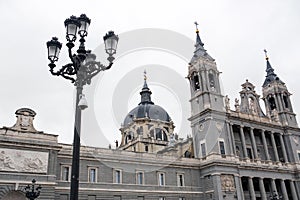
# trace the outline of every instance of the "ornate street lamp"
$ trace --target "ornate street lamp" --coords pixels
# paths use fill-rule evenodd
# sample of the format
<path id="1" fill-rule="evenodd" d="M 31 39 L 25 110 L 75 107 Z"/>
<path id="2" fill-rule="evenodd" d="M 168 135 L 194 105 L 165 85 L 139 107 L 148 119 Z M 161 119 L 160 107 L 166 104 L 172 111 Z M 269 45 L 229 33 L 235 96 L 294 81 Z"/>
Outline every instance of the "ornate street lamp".
<path id="1" fill-rule="evenodd" d="M 40 196 L 40 192 L 42 188 L 40 184 L 37 188 L 35 185 L 36 181 L 34 178 L 32 181 L 32 184 L 31 185 L 27 185 L 24 190 L 25 190 L 26 199 L 27 197 L 30 200 L 34 200 Z"/>
<path id="2" fill-rule="evenodd" d="M 88 29 L 91 21 L 84 13 L 78 17 L 72 16 L 65 20 L 66 34 L 68 53 L 71 62 L 54 71 L 56 66 L 54 62 L 58 61 L 59 53 L 61 49 L 62 45 L 55 36 L 52 40 L 47 42 L 49 65 L 51 74 L 55 76 L 60 76 L 71 81 L 76 87 L 77 92 L 76 99 L 75 121 L 74 132 L 72 166 L 70 200 L 78 200 L 79 173 L 80 151 L 80 141 L 81 119 L 81 110 L 82 110 L 88 107 L 83 93 L 82 95 L 83 86 L 91 83 L 91 79 L 100 72 L 111 68 L 114 58 L 113 56 L 116 52 L 118 42 L 119 38 L 113 31 L 109 31 L 104 37 L 105 49 L 109 56 L 108 57 L 109 65 L 105 66 L 96 60 L 96 55 L 91 53 L 91 51 L 85 49 L 85 38 L 88 34 Z M 79 40 L 80 44 L 76 54 L 73 54 L 72 49 L 77 38 L 77 32 L 81 38 Z"/>

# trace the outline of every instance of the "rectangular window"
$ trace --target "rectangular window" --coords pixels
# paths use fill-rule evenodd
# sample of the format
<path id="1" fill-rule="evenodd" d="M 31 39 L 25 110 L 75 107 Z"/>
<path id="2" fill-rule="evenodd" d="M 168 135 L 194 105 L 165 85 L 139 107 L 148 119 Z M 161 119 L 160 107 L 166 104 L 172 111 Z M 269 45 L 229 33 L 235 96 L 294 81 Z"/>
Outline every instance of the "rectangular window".
<path id="1" fill-rule="evenodd" d="M 185 198 L 183 197 L 179 197 L 179 200 L 185 200 Z"/>
<path id="2" fill-rule="evenodd" d="M 297 153 L 299 161 L 300 161 L 300 151 L 297 151 Z"/>
<path id="3" fill-rule="evenodd" d="M 220 154 L 223 155 L 225 155 L 225 146 L 224 141 L 219 141 Z"/>
<path id="4" fill-rule="evenodd" d="M 253 159 L 252 150 L 251 148 L 247 148 L 246 151 L 247 149 L 247 154 L 249 158 L 249 159 Z"/>
<path id="5" fill-rule="evenodd" d="M 181 187 L 185 186 L 184 185 L 184 174 L 177 174 L 177 185 Z"/>
<path id="6" fill-rule="evenodd" d="M 149 148 L 148 150 L 148 145 L 146 145 L 145 148 L 145 152 L 148 152 Z"/>
<path id="7" fill-rule="evenodd" d="M 142 172 L 137 172 L 136 175 L 136 184 L 141 185 L 145 184 L 144 183 L 144 173 Z"/>
<path id="8" fill-rule="evenodd" d="M 122 181 L 122 175 L 121 170 L 114 170 L 114 183 L 116 183 L 120 184 Z"/>
<path id="9" fill-rule="evenodd" d="M 158 180 L 159 186 L 164 186 L 165 184 L 165 174 L 163 173 L 158 173 Z"/>
<path id="10" fill-rule="evenodd" d="M 70 166 L 62 166 L 61 169 L 61 180 L 66 181 L 70 181 L 71 174 L 70 173 Z"/>
<path id="11" fill-rule="evenodd" d="M 159 200 L 166 200 L 166 198 L 164 197 L 159 197 Z"/>
<path id="12" fill-rule="evenodd" d="M 90 183 L 94 183 L 97 182 L 97 168 L 88 168 L 88 174 L 89 172 L 88 177 L 88 179 Z"/>
<path id="13" fill-rule="evenodd" d="M 205 143 L 201 143 L 201 153 L 202 157 L 206 157 L 206 147 Z"/>

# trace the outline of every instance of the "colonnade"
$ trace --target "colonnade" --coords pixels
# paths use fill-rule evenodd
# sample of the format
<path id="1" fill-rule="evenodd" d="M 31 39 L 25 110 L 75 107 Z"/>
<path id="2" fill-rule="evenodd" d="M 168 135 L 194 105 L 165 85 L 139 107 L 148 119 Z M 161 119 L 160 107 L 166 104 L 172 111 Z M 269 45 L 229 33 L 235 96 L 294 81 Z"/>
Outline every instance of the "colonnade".
<path id="1" fill-rule="evenodd" d="M 270 135 L 272 150 L 273 149 L 274 160 L 272 161 L 281 162 L 288 162 L 288 158 L 285 144 L 283 136 L 283 133 L 277 133 L 273 131 L 268 131 L 264 129 L 255 129 L 259 131 L 260 131 L 260 136 L 262 140 L 265 157 L 265 160 L 271 160 L 270 153 L 268 147 L 266 136 L 266 133 Z M 259 156 L 258 152 L 257 143 L 255 138 L 254 129 L 253 127 L 244 127 L 243 125 L 239 125 L 229 124 L 230 128 L 230 134 L 231 132 L 233 150 L 235 155 L 236 155 L 236 149 L 235 138 L 233 130 L 233 126 L 235 126 L 239 127 L 239 131 L 242 147 L 243 158 L 249 159 L 249 156 L 247 152 L 247 146 L 246 142 L 244 129 L 246 128 L 250 129 L 249 133 L 250 133 L 251 146 L 253 151 L 253 158 L 256 159 L 261 159 Z M 281 147 L 283 160 L 280 160 L 279 155 L 278 149 L 275 140 L 275 136 L 279 137 L 280 145 Z"/>
<path id="2" fill-rule="evenodd" d="M 248 192 L 248 194 L 251 200 L 256 200 L 256 197 L 260 197 L 261 200 L 267 200 L 271 198 L 272 196 L 275 197 L 275 194 L 282 197 L 283 200 L 299 200 L 298 197 L 295 186 L 295 181 L 291 180 L 287 180 L 270 178 L 256 177 L 240 177 L 240 181 L 242 184 L 242 179 L 246 180 L 248 184 L 248 188 L 242 188 L 242 196 L 246 199 L 246 192 Z M 254 179 L 258 179 L 259 185 L 259 191 L 256 191 L 254 185 L 253 181 Z M 269 188 L 267 193 L 266 187 L 265 189 L 266 184 Z M 281 183 L 276 185 L 276 181 L 277 179 L 277 183 L 279 182 Z M 288 184 L 288 189 L 287 187 Z"/>

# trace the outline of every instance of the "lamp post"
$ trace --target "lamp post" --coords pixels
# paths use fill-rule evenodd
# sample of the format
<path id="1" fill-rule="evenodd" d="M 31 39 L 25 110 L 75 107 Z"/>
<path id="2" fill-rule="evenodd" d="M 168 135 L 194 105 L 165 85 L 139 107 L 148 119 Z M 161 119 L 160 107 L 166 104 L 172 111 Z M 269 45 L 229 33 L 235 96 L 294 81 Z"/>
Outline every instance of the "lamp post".
<path id="1" fill-rule="evenodd" d="M 104 39 L 105 49 L 108 56 L 109 65 L 105 66 L 96 60 L 96 55 L 91 53 L 91 51 L 85 49 L 85 38 L 88 34 L 88 28 L 91 21 L 84 13 L 78 17 L 72 16 L 65 20 L 66 34 L 68 53 L 71 62 L 54 71 L 56 66 L 54 62 L 58 61 L 59 53 L 61 49 L 62 45 L 55 36 L 52 40 L 47 42 L 49 65 L 51 74 L 55 76 L 61 76 L 66 79 L 71 81 L 76 87 L 76 104 L 75 115 L 74 136 L 73 147 L 72 164 L 71 181 L 70 200 L 78 200 L 79 175 L 80 151 L 80 141 L 81 119 L 81 111 L 87 107 L 86 101 L 83 94 L 82 95 L 83 86 L 91 83 L 91 79 L 100 72 L 111 68 L 114 59 L 113 55 L 115 54 L 119 38 L 113 31 L 109 31 L 103 38 Z M 80 36 L 79 43 L 79 47 L 76 54 L 72 54 L 72 49 L 77 38 L 77 32 Z"/>
<path id="2" fill-rule="evenodd" d="M 39 197 L 40 193 L 40 192 L 42 188 L 40 185 L 37 187 L 35 187 L 36 180 L 34 179 L 33 178 L 32 183 L 31 185 L 27 185 L 25 188 L 25 192 L 26 198 L 28 198 L 30 200 L 34 200 Z"/>

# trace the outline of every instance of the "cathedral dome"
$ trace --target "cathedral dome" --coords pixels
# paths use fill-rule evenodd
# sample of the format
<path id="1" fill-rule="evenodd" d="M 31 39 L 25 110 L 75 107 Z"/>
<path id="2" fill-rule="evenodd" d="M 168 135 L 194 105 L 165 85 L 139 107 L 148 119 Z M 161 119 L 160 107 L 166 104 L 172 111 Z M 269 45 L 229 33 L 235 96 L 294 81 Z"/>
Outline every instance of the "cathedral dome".
<path id="1" fill-rule="evenodd" d="M 141 101 L 138 106 L 133 109 L 129 112 L 125 118 L 124 122 L 124 126 L 125 126 L 129 124 L 135 119 L 143 118 L 147 118 L 151 120 L 160 120 L 166 122 L 171 122 L 171 119 L 169 115 L 163 108 L 159 106 L 154 104 L 151 100 L 151 95 L 152 93 L 148 87 L 146 80 L 146 75 L 144 85 L 141 92 L 140 93 L 141 97 Z"/>
<path id="2" fill-rule="evenodd" d="M 157 105 L 151 104 L 139 104 L 139 105 L 129 112 L 126 117 L 124 121 L 124 125 L 126 125 L 132 122 L 134 118 L 135 119 L 142 118 L 147 118 L 155 120 L 159 120 L 167 122 L 170 122 L 171 120 L 171 119 L 168 113 L 161 107 Z"/>

